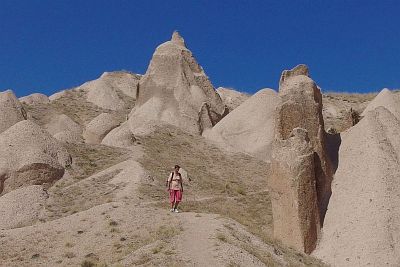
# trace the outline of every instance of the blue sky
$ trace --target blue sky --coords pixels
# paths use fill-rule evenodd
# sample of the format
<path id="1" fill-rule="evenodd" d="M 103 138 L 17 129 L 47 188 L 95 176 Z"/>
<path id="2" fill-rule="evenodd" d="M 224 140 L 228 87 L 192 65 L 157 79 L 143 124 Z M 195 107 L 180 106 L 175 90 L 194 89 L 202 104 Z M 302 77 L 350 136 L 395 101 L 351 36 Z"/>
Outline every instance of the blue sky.
<path id="1" fill-rule="evenodd" d="M 217 1 L 213 0 L 193 1 L 137 1 L 19 0 L 0 0 L 0 90 L 12 88 L 18 96 L 39 92 L 49 95 L 60 90 L 73 87 L 100 76 L 102 72 L 123 69 L 139 73 L 145 72 L 155 48 L 161 43 L 169 39 L 174 29 L 179 30 L 191 50 L 215 86 L 225 86 L 252 93 L 262 88 L 268 87 L 277 89 L 280 72 L 303 62 L 309 66 L 312 78 L 325 90 L 357 92 L 377 91 L 385 87 L 400 89 L 400 1 L 383 0 L 379 1 L 302 0 L 284 1 Z"/>

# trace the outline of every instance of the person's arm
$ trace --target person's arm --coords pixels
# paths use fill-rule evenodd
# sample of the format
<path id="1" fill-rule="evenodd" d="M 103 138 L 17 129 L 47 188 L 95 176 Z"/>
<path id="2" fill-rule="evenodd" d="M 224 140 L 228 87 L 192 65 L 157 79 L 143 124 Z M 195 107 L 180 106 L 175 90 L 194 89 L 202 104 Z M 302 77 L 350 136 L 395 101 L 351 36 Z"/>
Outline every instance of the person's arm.
<path id="1" fill-rule="evenodd" d="M 172 175 L 171 172 L 166 182 L 167 191 L 168 190 L 170 189 L 171 179 L 172 181 L 171 177 Z"/>
<path id="2" fill-rule="evenodd" d="M 183 192 L 183 184 L 182 177 L 180 174 L 180 179 L 179 179 L 181 186 L 181 192 Z"/>

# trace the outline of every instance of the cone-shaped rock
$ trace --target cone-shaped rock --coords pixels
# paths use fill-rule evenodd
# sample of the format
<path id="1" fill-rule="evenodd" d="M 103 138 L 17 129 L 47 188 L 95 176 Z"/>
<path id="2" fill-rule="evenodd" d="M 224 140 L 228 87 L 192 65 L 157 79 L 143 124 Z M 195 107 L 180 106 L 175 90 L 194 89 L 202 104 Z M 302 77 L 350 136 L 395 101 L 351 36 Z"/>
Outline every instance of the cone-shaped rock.
<path id="1" fill-rule="evenodd" d="M 16 123 L 27 118 L 26 113 L 21 104 L 14 94 L 11 90 L 6 90 L 8 91 L 0 92 L 0 133 L 4 131 Z"/>
<path id="2" fill-rule="evenodd" d="M 263 160 L 270 160 L 271 150 L 271 145 L 274 139 L 275 110 L 280 100 L 275 90 L 269 89 L 264 89 L 259 91 L 248 99 L 225 117 L 211 129 L 204 132 L 203 136 L 219 145 L 228 151 L 245 152 L 253 155 Z"/>
<path id="3" fill-rule="evenodd" d="M 389 110 L 393 115 L 400 119 L 400 95 L 392 92 L 389 89 L 385 88 L 371 101 L 365 109 L 362 114 L 362 116 L 364 116 L 370 111 L 371 111 L 380 106 L 382 106 Z"/>
<path id="4" fill-rule="evenodd" d="M 37 104 L 45 104 L 50 102 L 49 98 L 45 95 L 40 93 L 33 93 L 33 94 L 19 98 L 19 101 L 30 105 Z"/>
<path id="5" fill-rule="evenodd" d="M 134 133 L 138 128 L 145 127 L 151 122 L 162 122 L 174 125 L 192 133 L 199 134 L 206 128 L 212 127 L 228 112 L 202 68 L 196 61 L 192 54 L 186 47 L 182 37 L 175 31 L 171 40 L 164 43 L 157 47 L 146 73 L 140 80 L 139 89 L 137 100 L 137 105 L 131 114 L 129 123 L 131 129 Z"/>
<path id="6" fill-rule="evenodd" d="M 324 223 L 322 237 L 317 248 L 313 254 L 333 266 L 398 266 L 400 262 L 400 171 L 399 159 L 400 155 L 400 121 L 389 111 L 383 107 L 379 107 L 367 113 L 359 123 L 342 134 L 342 141 L 339 151 L 339 165 L 332 184 L 332 196 L 329 203 Z"/>

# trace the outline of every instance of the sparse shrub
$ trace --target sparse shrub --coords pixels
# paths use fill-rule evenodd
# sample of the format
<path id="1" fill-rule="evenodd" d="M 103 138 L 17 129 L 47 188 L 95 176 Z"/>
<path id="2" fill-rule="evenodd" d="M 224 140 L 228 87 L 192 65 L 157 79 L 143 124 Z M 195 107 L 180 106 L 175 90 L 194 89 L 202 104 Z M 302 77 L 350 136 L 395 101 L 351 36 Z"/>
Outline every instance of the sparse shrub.
<path id="1" fill-rule="evenodd" d="M 89 260 L 85 260 L 81 263 L 81 267 L 93 267 L 97 265 L 93 262 Z"/>

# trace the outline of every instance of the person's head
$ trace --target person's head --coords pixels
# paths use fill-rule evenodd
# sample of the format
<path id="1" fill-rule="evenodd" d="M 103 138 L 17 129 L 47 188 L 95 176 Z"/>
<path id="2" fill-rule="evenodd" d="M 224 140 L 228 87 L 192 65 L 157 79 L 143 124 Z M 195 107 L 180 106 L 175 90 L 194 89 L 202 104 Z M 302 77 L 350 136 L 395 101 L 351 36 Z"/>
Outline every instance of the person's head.
<path id="1" fill-rule="evenodd" d="M 175 165 L 174 169 L 177 173 L 179 171 L 180 167 L 179 165 Z"/>

